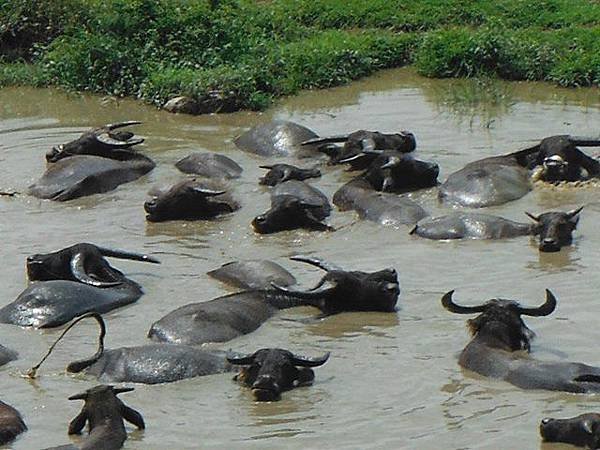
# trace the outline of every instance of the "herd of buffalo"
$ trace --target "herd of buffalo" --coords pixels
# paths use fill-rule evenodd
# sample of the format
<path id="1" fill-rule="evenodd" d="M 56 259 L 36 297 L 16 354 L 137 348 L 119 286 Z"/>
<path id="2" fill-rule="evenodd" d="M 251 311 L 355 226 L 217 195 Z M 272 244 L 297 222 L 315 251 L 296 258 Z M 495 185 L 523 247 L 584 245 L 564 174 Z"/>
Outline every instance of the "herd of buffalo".
<path id="1" fill-rule="evenodd" d="M 107 257 L 159 264 L 152 256 L 81 243 L 51 253 L 31 255 L 26 262 L 29 285 L 13 302 L 0 308 L 0 323 L 37 328 L 57 327 L 72 321 L 66 331 L 85 317 L 95 319 L 100 326 L 99 349 L 91 357 L 68 364 L 67 372 L 84 372 L 102 382 L 161 383 L 240 369 L 234 379 L 250 388 L 256 401 L 277 401 L 284 391 L 313 383 L 313 368 L 326 363 L 330 353 L 308 358 L 280 348 L 264 348 L 249 354 L 208 350 L 200 344 L 227 341 L 255 330 L 281 309 L 304 305 L 316 307 L 323 316 L 349 311 L 377 311 L 395 313 L 400 288 L 395 268 L 386 268 L 373 272 L 348 270 L 322 259 L 298 255 L 291 259 L 320 268 L 325 275 L 311 288 L 298 288 L 295 277 L 280 265 L 266 260 L 234 261 L 208 273 L 215 278 L 238 288 L 238 292 L 174 309 L 149 327 L 147 345 L 104 349 L 106 326 L 101 314 L 138 300 L 144 294 L 141 286 L 107 262 Z M 327 196 L 306 181 L 322 176 L 318 167 L 296 167 L 276 160 L 293 157 L 299 162 L 328 160 L 328 165 L 343 165 L 358 174 L 334 193 L 332 203 L 341 211 L 355 210 L 359 217 L 385 226 L 406 227 L 406 232 L 427 239 L 500 239 L 526 235 L 539 236 L 539 252 L 555 252 L 570 244 L 581 210 L 527 213 L 532 222 L 522 223 L 465 209 L 499 205 L 525 196 L 539 182 L 551 183 L 580 181 L 600 177 L 600 162 L 584 153 L 579 147 L 600 146 L 600 139 L 564 135 L 546 138 L 529 148 L 472 162 L 438 183 L 439 165 L 414 157 L 418 142 L 413 134 L 407 131 L 391 134 L 360 130 L 347 135 L 321 137 L 299 124 L 275 120 L 251 129 L 234 140 L 239 149 L 270 160 L 259 183 L 270 187 L 271 208 L 256 215 L 250 224 L 256 233 L 271 233 L 298 228 L 335 232 L 327 220 L 333 209 Z M 543 305 L 528 308 L 513 300 L 493 299 L 473 307 L 455 303 L 452 290 L 441 298 L 442 307 L 455 314 L 476 314 L 468 323 L 472 338 L 460 355 L 459 365 L 482 375 L 504 380 L 523 389 L 542 389 L 580 393 L 600 391 L 600 368 L 581 363 L 541 361 L 530 357 L 530 342 L 534 335 L 521 316 L 547 316 L 553 312 L 558 301 L 548 289 Z M 144 140 L 124 128 L 140 123 L 132 121 L 107 125 L 84 133 L 76 140 L 54 148 L 46 154 L 47 170 L 28 190 L 28 195 L 61 202 L 110 191 L 151 171 L 156 163 L 133 148 Z M 174 164 L 188 177 L 166 189 L 152 191 L 143 206 L 148 221 L 205 220 L 234 213 L 242 207 L 227 181 L 239 177 L 244 169 L 223 154 L 195 153 Z M 52 447 L 56 449 L 120 449 L 127 437 L 123 420 L 144 429 L 143 415 L 123 403 L 116 395 L 133 389 L 102 384 L 69 398 L 85 401 L 81 412 L 69 423 L 68 434 L 80 433 L 87 421 L 89 432 L 81 444 Z M 586 414 L 570 419 L 543 419 L 539 428 L 544 440 L 600 448 L 600 414 Z M 16 409 L 0 401 L 0 445 L 10 441 L 28 428 Z M 448 215 L 431 218 L 423 207 L 404 194 L 425 188 L 436 188 L 440 202 L 451 207 Z M 0 346 L 0 365 L 18 358 L 16 351 Z"/>

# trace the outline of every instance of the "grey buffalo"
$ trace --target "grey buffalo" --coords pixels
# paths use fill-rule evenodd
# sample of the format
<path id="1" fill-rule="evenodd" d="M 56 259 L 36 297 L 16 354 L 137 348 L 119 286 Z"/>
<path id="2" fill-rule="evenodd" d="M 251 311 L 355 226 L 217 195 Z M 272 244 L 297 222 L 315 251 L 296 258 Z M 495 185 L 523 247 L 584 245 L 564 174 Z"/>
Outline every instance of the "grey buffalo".
<path id="1" fill-rule="evenodd" d="M 111 127 L 122 126 L 136 122 L 127 122 L 123 124 L 111 125 L 86 133 L 76 140 L 54 149 L 47 156 L 49 163 L 47 170 L 42 177 L 28 188 L 28 193 L 38 198 L 65 201 L 89 195 L 111 191 L 122 184 L 133 181 L 152 170 L 155 166 L 154 162 L 147 157 L 128 148 L 134 145 L 140 143 L 141 139 L 131 137 L 130 133 L 122 132 L 116 134 L 107 129 Z"/>
<path id="2" fill-rule="evenodd" d="M 133 388 L 118 388 L 108 385 L 98 385 L 80 394 L 71 396 L 68 400 L 84 400 L 84 405 L 81 411 L 70 423 L 68 429 L 68 435 L 80 434 L 87 422 L 89 433 L 78 446 L 70 445 L 55 447 L 45 450 L 116 450 L 122 447 L 127 438 L 127 434 L 123 421 L 128 421 L 139 429 L 144 429 L 145 425 L 142 415 L 137 411 L 126 405 L 116 396 L 121 393 L 133 391 Z"/>
<path id="3" fill-rule="evenodd" d="M 331 213 L 331 206 L 326 196 L 319 190 L 301 181 L 291 180 L 277 185 L 271 192 L 271 209 L 253 219 L 252 226 L 256 232 L 264 234 L 299 228 L 303 228 L 323 231 L 332 229 L 328 225 L 322 222 Z"/>
<path id="4" fill-rule="evenodd" d="M 440 186 L 439 195 L 440 200 L 446 203 L 477 208 L 502 204 L 521 198 L 532 189 L 532 181 L 540 180 L 550 182 L 585 180 L 600 175 L 600 163 L 582 152 L 575 146 L 600 146 L 600 139 L 565 136 L 552 136 L 541 140 L 538 145 L 508 154 L 486 158 L 469 163 L 463 168 L 451 174 L 446 181 Z"/>
<path id="5" fill-rule="evenodd" d="M 256 401 L 275 401 L 281 399 L 281 393 L 292 389 L 296 387 L 310 385 L 314 379 L 314 372 L 311 368 L 323 365 L 329 359 L 329 352 L 322 356 L 311 358 L 294 354 L 288 350 L 273 348 L 265 348 L 248 355 L 228 355 L 227 360 L 232 364 L 244 366 L 233 379 L 250 388 Z"/>
<path id="6" fill-rule="evenodd" d="M 600 449 L 600 414 L 596 413 L 586 413 L 570 418 L 565 419 L 543 418 L 540 424 L 540 432 L 542 439 L 546 442 L 560 442 L 591 449 Z"/>
<path id="7" fill-rule="evenodd" d="M 146 219 L 151 222 L 158 222 L 172 220 L 205 220 L 236 211 L 240 207 L 237 201 L 232 198 L 223 187 L 217 184 L 199 181 L 193 179 L 180 182 L 144 203 L 144 208 L 147 214 Z"/>
<path id="8" fill-rule="evenodd" d="M 579 220 L 579 214 L 582 208 L 567 212 L 549 212 L 538 215 L 526 213 L 529 217 L 533 219 L 534 223 L 523 223 L 517 222 L 493 215 L 467 212 L 458 212 L 443 216 L 432 218 L 426 218 L 417 223 L 410 233 L 424 238 L 438 240 L 463 239 L 498 239 L 529 235 L 539 235 L 539 250 L 545 252 L 559 251 L 563 246 L 572 244 L 572 234 Z"/>
<path id="9" fill-rule="evenodd" d="M 216 153 L 194 153 L 178 161 L 175 165 L 181 172 L 189 174 L 195 174 L 209 178 L 217 178 L 232 179 L 239 178 L 243 170 L 237 163 L 230 158 L 224 155 Z"/>
<path id="10" fill-rule="evenodd" d="M 375 131 L 359 130 L 349 134 L 326 137 L 319 137 L 303 142 L 302 145 L 307 146 L 317 146 L 319 150 L 327 154 L 330 158 L 331 164 L 350 163 L 353 170 L 359 170 L 366 169 L 376 156 L 373 150 L 388 150 L 399 153 L 410 153 L 416 149 L 416 140 L 415 135 L 408 131 L 404 131 L 388 134 Z M 343 143 L 342 147 L 336 144 Z"/>
<path id="11" fill-rule="evenodd" d="M 394 311 L 400 290 L 396 270 L 386 269 L 374 272 L 346 271 L 316 258 L 295 257 L 291 259 L 308 263 L 319 267 L 327 272 L 313 289 L 299 290 L 273 284 L 271 289 L 263 289 L 232 294 L 204 302 L 185 305 L 171 312 L 152 325 L 148 335 L 153 339 L 158 341 L 196 345 L 208 342 L 223 342 L 251 332 L 281 309 L 304 305 L 315 306 L 325 314 L 333 314 L 345 311 Z"/>
<path id="12" fill-rule="evenodd" d="M 278 156 L 289 156 L 306 157 L 315 155 L 316 153 L 311 145 L 301 147 L 301 143 L 318 136 L 309 129 L 301 125 L 288 121 L 276 120 L 271 122 L 255 126 L 238 137 L 234 139 L 235 145 L 242 150 L 256 155 L 269 157 Z"/>
<path id="13" fill-rule="evenodd" d="M 225 264 L 218 268 L 206 273 L 216 279 L 232 286 L 247 290 L 264 289 L 270 287 L 272 282 L 282 286 L 288 286 L 296 283 L 295 277 L 288 271 L 278 264 L 268 260 L 249 260 L 245 261 L 233 261 Z"/>
<path id="14" fill-rule="evenodd" d="M 530 344 L 534 334 L 521 319 L 522 314 L 537 317 L 550 315 L 556 307 L 556 299 L 550 291 L 546 289 L 546 300 L 541 306 L 531 308 L 522 306 L 514 300 L 492 299 L 479 306 L 460 306 L 452 300 L 453 290 L 442 296 L 442 305 L 451 312 L 459 314 L 480 314 L 467 322 L 473 336 L 471 340 L 460 354 L 459 362 L 461 366 L 484 376 L 501 379 L 523 389 L 542 389 L 580 393 L 600 391 L 600 368 L 580 363 L 564 362 L 548 362 L 535 360 L 529 356 Z"/>
<path id="15" fill-rule="evenodd" d="M 27 430 L 27 427 L 20 413 L 13 407 L 0 400 L 0 445 L 6 444 L 12 441 L 20 434 Z"/>
<path id="16" fill-rule="evenodd" d="M 280 183 L 291 180 L 297 180 L 302 181 L 311 178 L 317 178 L 321 176 L 320 170 L 316 168 L 308 169 L 304 169 L 288 164 L 274 164 L 272 165 L 261 165 L 260 168 L 266 169 L 269 171 L 259 180 L 259 184 L 271 186 L 274 186 Z"/>

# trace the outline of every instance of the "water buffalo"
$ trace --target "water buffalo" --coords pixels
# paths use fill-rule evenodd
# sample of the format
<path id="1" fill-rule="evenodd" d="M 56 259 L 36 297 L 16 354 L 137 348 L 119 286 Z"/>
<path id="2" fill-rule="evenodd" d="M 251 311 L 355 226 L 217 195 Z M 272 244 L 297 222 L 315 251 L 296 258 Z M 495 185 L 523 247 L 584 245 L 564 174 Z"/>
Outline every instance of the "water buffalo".
<path id="1" fill-rule="evenodd" d="M 331 206 L 325 195 L 315 188 L 301 181 L 291 180 L 277 185 L 271 192 L 271 208 L 266 212 L 254 218 L 252 225 L 256 232 L 263 234 L 299 228 L 319 230 L 331 230 L 332 228 L 321 222 L 331 213 Z"/>
<path id="2" fill-rule="evenodd" d="M 122 272 L 112 267 L 104 258 L 104 256 L 145 262 L 160 263 L 157 259 L 147 255 L 105 248 L 88 243 L 79 243 L 55 252 L 44 254 L 37 254 L 27 257 L 27 273 L 30 281 L 69 280 L 100 287 L 114 286 L 120 284 L 125 278 Z"/>
<path id="3" fill-rule="evenodd" d="M 440 240 L 455 239 L 498 239 L 529 235 L 539 235 L 539 250 L 545 252 L 559 251 L 561 247 L 572 244 L 572 233 L 578 222 L 582 207 L 566 213 L 562 212 L 548 212 L 535 216 L 526 212 L 536 223 L 519 223 L 497 216 L 485 214 L 462 212 L 458 212 L 443 216 L 423 219 L 409 232 L 428 239 Z"/>
<path id="4" fill-rule="evenodd" d="M 288 286 L 296 283 L 294 276 L 281 266 L 269 260 L 248 260 L 246 261 L 234 261 L 224 264 L 220 268 L 207 272 L 208 275 L 227 284 L 240 288 L 250 290 L 269 288 L 273 282 L 282 286 Z"/>
<path id="5" fill-rule="evenodd" d="M 27 427 L 20 413 L 13 407 L 1 401 L 0 402 L 0 445 L 6 444 L 12 441 L 20 434 L 27 430 Z"/>
<path id="6" fill-rule="evenodd" d="M 224 189 L 220 189 L 218 185 L 214 183 L 203 182 L 193 179 L 179 182 L 166 191 L 144 203 L 144 208 L 147 214 L 146 219 L 151 222 L 158 222 L 172 220 L 205 220 L 236 211 L 241 206 Z"/>
<path id="7" fill-rule="evenodd" d="M 388 134 L 377 132 L 363 130 L 359 130 L 348 134 L 319 138 L 319 137 L 311 139 L 302 143 L 302 145 L 318 146 L 319 150 L 329 155 L 331 159 L 330 162 L 336 164 L 347 162 L 351 163 L 352 168 L 356 170 L 366 169 L 376 156 L 372 151 L 375 150 L 390 150 L 399 153 L 410 153 L 416 149 L 416 140 L 414 134 L 405 130 L 398 133 Z M 341 147 L 337 146 L 338 143 L 344 143 Z"/>
<path id="8" fill-rule="evenodd" d="M 45 450 L 101 450 L 116 450 L 122 448 L 127 436 L 123 420 L 128 421 L 139 429 L 145 429 L 144 419 L 140 413 L 124 404 L 116 395 L 123 393 L 133 391 L 135 388 L 118 388 L 108 385 L 98 385 L 79 394 L 71 396 L 68 400 L 84 400 L 84 405 L 81 411 L 70 423 L 68 429 L 68 435 L 80 434 L 86 423 L 88 423 L 88 434 L 79 446 L 70 445 L 55 447 Z"/>
<path id="9" fill-rule="evenodd" d="M 442 298 L 442 305 L 451 312 L 461 314 L 470 314 L 481 313 L 477 317 L 468 321 L 468 325 L 473 337 L 461 353 L 459 359 L 459 364 L 463 367 L 485 376 L 502 379 L 518 387 L 525 389 L 544 389 L 579 393 L 588 392 L 600 392 L 600 368 L 579 363 L 565 362 L 549 362 L 533 360 L 529 355 L 531 338 L 535 335 L 521 319 L 521 314 L 538 317 L 551 314 L 556 306 L 556 299 L 550 291 L 546 289 L 546 302 L 539 307 L 529 308 L 522 307 L 514 300 L 492 299 L 479 306 L 461 306 L 452 301 L 453 291 L 446 293 Z"/>
<path id="10" fill-rule="evenodd" d="M 194 345 L 210 342 L 223 342 L 253 331 L 280 309 L 304 305 L 316 306 L 325 314 L 333 314 L 345 311 L 394 311 L 399 293 L 399 286 L 396 271 L 392 269 L 386 269 L 374 272 L 344 271 L 316 258 L 295 257 L 291 259 L 315 265 L 328 272 L 315 287 L 306 291 L 296 290 L 273 284 L 271 289 L 255 290 L 228 295 L 204 302 L 185 305 L 169 313 L 151 326 L 148 335 L 153 340 Z"/>
<path id="11" fill-rule="evenodd" d="M 121 128 L 142 123 L 137 121 L 127 121 L 107 125 L 85 132 L 77 139 L 68 143 L 59 145 L 46 154 L 46 160 L 51 163 L 56 162 L 61 159 L 75 155 L 93 155 L 112 159 L 114 150 L 123 150 L 142 143 L 145 139 L 136 137 L 133 133 L 125 131 L 114 131 Z"/>
<path id="12" fill-rule="evenodd" d="M 17 352 L 6 347 L 2 345 L 0 345 L 0 366 L 2 366 L 18 358 L 18 354 Z"/>
<path id="13" fill-rule="evenodd" d="M 261 165 L 260 168 L 267 169 L 268 171 L 264 177 L 260 178 L 259 184 L 264 185 L 274 186 L 280 183 L 291 180 L 297 180 L 302 181 L 311 178 L 317 178 L 321 176 L 320 170 L 316 168 L 308 169 L 304 169 L 288 164 L 276 164 L 272 165 Z"/>
<path id="14" fill-rule="evenodd" d="M 189 174 L 195 174 L 209 178 L 219 178 L 230 179 L 239 178 L 243 170 L 236 162 L 226 156 L 215 153 L 194 153 L 178 161 L 175 165 L 181 172 Z"/>
<path id="15" fill-rule="evenodd" d="M 314 132 L 303 126 L 289 121 L 276 120 L 265 124 L 257 125 L 233 140 L 235 144 L 241 150 L 261 156 L 293 156 L 304 157 L 316 155 L 311 145 L 301 147 L 300 144 L 317 136 Z"/>
<path id="16" fill-rule="evenodd" d="M 320 357 L 312 358 L 296 355 L 289 351 L 282 349 L 265 348 L 248 355 L 228 355 L 227 360 L 232 364 L 245 366 L 233 379 L 250 388 L 256 401 L 275 401 L 280 399 L 281 393 L 299 386 L 304 386 L 312 384 L 315 375 L 311 368 L 323 365 L 329 359 L 329 352 Z"/>
<path id="17" fill-rule="evenodd" d="M 55 280 L 35 282 L 29 286 L 12 302 L 0 309 L 0 323 L 7 323 L 25 327 L 46 328 L 59 326 L 82 314 L 92 311 L 103 313 L 137 301 L 143 294 L 141 287 L 133 281 L 125 278 L 121 283 L 108 287 L 99 287 L 79 282 L 64 280 Z"/>
<path id="18" fill-rule="evenodd" d="M 394 194 L 375 192 L 366 181 L 361 180 L 348 183 L 337 191 L 334 195 L 333 202 L 341 211 L 351 210 L 355 210 L 361 219 L 368 220 L 386 226 L 398 227 L 402 225 L 413 225 L 429 214 L 418 204 L 410 199 Z"/>
<path id="19" fill-rule="evenodd" d="M 112 150 L 109 157 L 104 157 L 89 155 L 76 155 L 61 159 L 54 163 L 50 164 L 42 177 L 28 188 L 28 193 L 38 198 L 59 201 L 66 201 L 81 197 L 110 191 L 122 184 L 133 181 L 152 170 L 156 166 L 152 160 L 141 154 L 124 150 Z"/>
<path id="20" fill-rule="evenodd" d="M 592 449 L 600 449 L 600 414 L 596 413 L 586 413 L 578 416 L 566 419 L 543 418 L 540 424 L 540 433 L 544 441 L 549 442 L 561 442 L 570 444 L 575 446 L 584 447 Z"/>
<path id="21" fill-rule="evenodd" d="M 600 146 L 600 139 L 569 136 L 552 136 L 543 139 L 535 146 L 507 154 L 483 159 L 469 163 L 463 168 L 449 176 L 445 183 L 440 186 L 439 197 L 441 201 L 451 204 L 477 208 L 502 204 L 522 197 L 532 189 L 532 181 L 540 180 L 550 182 L 583 180 L 600 175 L 600 162 L 584 154 L 575 146 Z"/>

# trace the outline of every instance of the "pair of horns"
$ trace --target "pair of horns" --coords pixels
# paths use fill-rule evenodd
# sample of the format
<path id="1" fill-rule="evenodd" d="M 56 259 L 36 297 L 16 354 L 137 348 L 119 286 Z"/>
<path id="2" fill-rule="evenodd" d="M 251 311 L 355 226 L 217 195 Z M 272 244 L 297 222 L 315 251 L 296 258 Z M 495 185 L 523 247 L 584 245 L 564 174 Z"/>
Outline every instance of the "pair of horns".
<path id="1" fill-rule="evenodd" d="M 577 215 L 583 210 L 584 206 L 582 206 L 578 208 L 567 212 L 566 214 L 565 212 L 567 219 L 572 219 Z M 526 211 L 525 214 L 533 220 L 537 222 L 540 220 L 540 215 L 535 215 L 530 213 Z"/>
<path id="2" fill-rule="evenodd" d="M 94 133 L 98 141 L 115 148 L 127 148 L 144 142 L 144 138 L 136 138 L 130 137 L 125 140 L 116 139 L 110 135 L 110 132 L 114 130 L 132 125 L 140 124 L 143 122 L 135 121 L 125 121 L 106 125 L 95 130 Z"/>
<path id="3" fill-rule="evenodd" d="M 546 289 L 546 298 L 545 303 L 538 307 L 527 308 L 517 305 L 517 310 L 520 315 L 537 316 L 546 316 L 550 314 L 555 310 L 557 302 L 555 297 L 550 290 Z M 454 313 L 461 314 L 470 314 L 484 312 L 488 307 L 488 303 L 476 306 L 462 306 L 455 303 L 452 298 L 454 290 L 448 292 L 442 297 L 441 301 L 444 308 Z"/>
<path id="4" fill-rule="evenodd" d="M 86 400 L 91 392 L 92 391 L 101 388 L 112 391 L 116 396 L 122 393 L 134 391 L 134 387 L 115 387 L 111 385 L 103 385 L 101 386 L 97 386 L 93 388 L 87 390 L 81 393 L 68 397 L 69 400 Z"/>
<path id="5" fill-rule="evenodd" d="M 297 355 L 287 351 L 283 351 L 287 354 L 291 355 L 290 360 L 294 366 L 303 367 L 316 367 L 325 363 L 328 359 L 331 353 L 327 351 L 324 355 L 317 357 L 309 357 Z M 265 350 L 278 351 L 278 349 L 261 349 L 251 354 L 241 355 L 230 353 L 227 355 L 227 359 L 231 364 L 242 365 L 249 365 L 253 363 L 258 353 Z"/>

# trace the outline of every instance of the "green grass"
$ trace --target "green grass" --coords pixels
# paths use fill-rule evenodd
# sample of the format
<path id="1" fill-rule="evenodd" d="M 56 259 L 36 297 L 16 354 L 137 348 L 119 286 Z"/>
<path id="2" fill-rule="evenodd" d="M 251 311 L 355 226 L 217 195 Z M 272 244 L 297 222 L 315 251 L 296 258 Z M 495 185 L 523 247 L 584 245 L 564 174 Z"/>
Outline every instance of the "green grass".
<path id="1" fill-rule="evenodd" d="M 204 111 L 227 111 L 265 108 L 274 98 L 295 93 L 299 90 L 336 86 L 367 75 L 379 69 L 414 64 L 421 75 L 433 77 L 495 77 L 519 80 L 546 80 L 565 86 L 600 85 L 600 3 L 579 0 L 269 0 L 8 0 L 0 3 L 0 86 L 9 84 L 50 85 L 120 96 L 134 96 L 161 106 L 173 96 L 186 95 L 195 98 Z"/>

